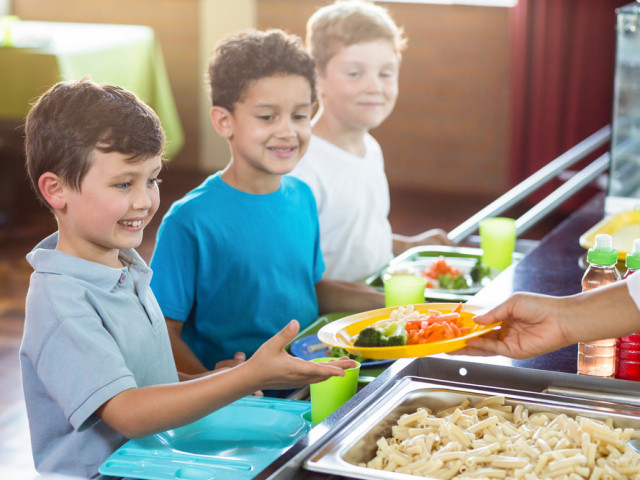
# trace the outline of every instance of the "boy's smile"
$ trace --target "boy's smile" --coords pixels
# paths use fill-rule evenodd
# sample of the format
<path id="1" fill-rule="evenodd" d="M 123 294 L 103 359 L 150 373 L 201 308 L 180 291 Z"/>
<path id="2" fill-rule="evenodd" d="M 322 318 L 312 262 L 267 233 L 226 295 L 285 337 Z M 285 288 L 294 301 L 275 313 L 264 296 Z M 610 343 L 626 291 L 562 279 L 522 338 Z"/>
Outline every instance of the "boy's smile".
<path id="1" fill-rule="evenodd" d="M 103 153 L 95 148 L 92 153 L 92 164 L 83 179 L 80 191 L 64 186 L 65 206 L 59 211 L 58 218 L 60 229 L 58 250 L 92 261 L 116 268 L 122 267 L 117 257 L 119 250 L 138 247 L 142 240 L 144 227 L 150 222 L 159 206 L 158 176 L 162 165 L 160 156 L 138 161 L 127 161 L 127 156 L 118 152 Z"/>
<path id="2" fill-rule="evenodd" d="M 229 140 L 232 152 L 232 161 L 221 176 L 225 182 L 238 189 L 251 193 L 261 194 L 274 192 L 279 188 L 281 176 L 291 171 L 307 149 L 311 133 L 310 119 L 312 91 L 308 80 L 302 76 L 285 74 L 262 78 L 250 84 L 241 100 L 235 104 L 233 114 L 220 107 L 212 108 L 212 119 L 219 132 Z"/>
<path id="3" fill-rule="evenodd" d="M 394 108 L 398 93 L 398 82 L 399 60 L 391 42 L 386 40 L 376 40 L 374 41 L 354 44 L 340 49 L 327 63 L 325 70 L 318 75 L 318 90 L 323 106 L 322 116 L 327 116 L 324 120 L 339 125 L 341 131 L 367 131 L 378 126 L 387 118 Z"/>

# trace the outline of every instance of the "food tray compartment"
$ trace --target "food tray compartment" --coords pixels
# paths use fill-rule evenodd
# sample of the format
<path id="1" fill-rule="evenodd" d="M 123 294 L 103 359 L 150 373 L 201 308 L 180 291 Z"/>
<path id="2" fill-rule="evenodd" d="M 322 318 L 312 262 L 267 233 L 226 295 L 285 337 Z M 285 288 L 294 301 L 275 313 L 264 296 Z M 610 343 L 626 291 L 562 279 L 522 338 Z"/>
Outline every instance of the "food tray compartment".
<path id="1" fill-rule="evenodd" d="M 366 279 L 364 283 L 383 291 L 384 287 L 383 280 L 386 273 L 391 271 L 406 270 L 410 272 L 414 270 L 421 270 L 427 267 L 431 261 L 435 261 L 438 257 L 443 256 L 447 262 L 453 266 L 461 269 L 466 277 L 471 268 L 482 255 L 482 249 L 471 247 L 437 246 L 430 245 L 412 248 L 392 259 L 390 263 Z M 451 290 L 436 288 L 425 288 L 425 301 L 437 301 L 466 302 L 475 294 L 492 280 L 486 277 L 480 284 L 473 284 L 467 289 Z M 523 257 L 523 253 L 515 251 L 512 256 L 512 262 L 517 262 Z M 499 272 L 492 272 L 492 278 Z"/>
<path id="2" fill-rule="evenodd" d="M 459 404 L 466 399 L 471 400 L 471 406 L 481 400 L 490 397 L 500 395 L 505 396 L 505 405 L 514 405 L 521 404 L 529 410 L 530 415 L 536 412 L 545 411 L 575 417 L 579 415 L 603 421 L 611 417 L 615 427 L 640 429 L 640 418 L 637 407 L 614 404 L 610 402 L 595 402 L 549 394 L 464 385 L 457 387 L 453 384 L 443 384 L 431 383 L 419 378 L 407 377 L 397 383 L 384 397 L 364 411 L 334 437 L 310 455 L 304 463 L 304 469 L 360 479 L 406 479 L 418 477 L 408 474 L 384 471 L 358 466 L 359 463 L 365 463 L 374 457 L 378 448 L 376 442 L 381 437 L 390 437 L 392 427 L 403 414 L 412 413 L 419 407 L 427 407 L 434 413 Z"/>
<path id="3" fill-rule="evenodd" d="M 589 249 L 593 247 L 595 243 L 595 237 L 599 234 L 608 234 L 612 236 L 613 248 L 617 250 L 618 256 L 618 260 L 624 261 L 627 254 L 631 252 L 633 244 L 633 240 L 640 237 L 640 224 L 638 210 L 627 211 L 606 217 L 580 236 L 579 241 L 580 245 L 585 249 Z"/>

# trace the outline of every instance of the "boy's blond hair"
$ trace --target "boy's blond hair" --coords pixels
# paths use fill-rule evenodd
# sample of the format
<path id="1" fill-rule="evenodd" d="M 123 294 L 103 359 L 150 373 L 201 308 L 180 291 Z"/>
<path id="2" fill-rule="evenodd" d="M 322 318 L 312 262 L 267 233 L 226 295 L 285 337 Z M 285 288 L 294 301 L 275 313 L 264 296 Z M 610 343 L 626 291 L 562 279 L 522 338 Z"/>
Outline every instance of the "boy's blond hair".
<path id="1" fill-rule="evenodd" d="M 307 47 L 315 61 L 318 71 L 323 72 L 328 62 L 340 49 L 355 44 L 383 39 L 388 41 L 392 44 L 399 60 L 407 42 L 403 29 L 398 27 L 385 8 L 365 0 L 336 0 L 334 3 L 318 9 L 309 19 L 307 23 L 306 41 Z"/>

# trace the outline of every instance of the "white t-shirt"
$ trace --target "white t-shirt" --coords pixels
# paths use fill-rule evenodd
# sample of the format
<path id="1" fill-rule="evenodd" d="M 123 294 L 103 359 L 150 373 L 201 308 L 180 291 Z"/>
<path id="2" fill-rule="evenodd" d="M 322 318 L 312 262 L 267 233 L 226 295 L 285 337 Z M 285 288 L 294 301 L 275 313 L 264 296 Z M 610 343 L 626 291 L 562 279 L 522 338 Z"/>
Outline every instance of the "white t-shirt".
<path id="1" fill-rule="evenodd" d="M 307 183 L 313 191 L 317 204 L 320 226 L 321 247 L 326 267 L 324 278 L 351 281 L 363 280 L 383 267 L 393 258 L 392 233 L 388 219 L 390 203 L 388 182 L 384 170 L 384 162 L 380 146 L 371 135 L 365 134 L 365 155 L 360 158 L 312 134 L 308 150 L 291 173 Z"/>

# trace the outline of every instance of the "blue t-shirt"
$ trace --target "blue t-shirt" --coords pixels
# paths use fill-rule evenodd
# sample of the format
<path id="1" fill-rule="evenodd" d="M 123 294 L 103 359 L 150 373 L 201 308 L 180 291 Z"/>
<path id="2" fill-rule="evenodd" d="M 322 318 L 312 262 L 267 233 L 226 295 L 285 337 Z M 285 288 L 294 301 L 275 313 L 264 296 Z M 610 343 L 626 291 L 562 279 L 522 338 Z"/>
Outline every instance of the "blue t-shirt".
<path id="1" fill-rule="evenodd" d="M 324 268 L 319 239 L 319 227 L 314 197 L 309 187 L 298 179 L 283 176 L 279 190 L 271 194 L 257 195 L 240 191 L 227 185 L 217 173 L 205 180 L 201 185 L 173 204 L 162 221 L 151 263 L 154 274 L 151 285 L 165 317 L 184 322 L 183 339 L 206 368 L 213 369 L 217 361 L 232 358 L 235 352 L 242 351 L 249 356 L 292 319 L 298 320 L 303 328 L 317 318 L 318 308 L 315 285 L 321 278 Z"/>
<path id="2" fill-rule="evenodd" d="M 124 390 L 158 384 L 175 383 L 178 379 L 165 321 L 149 286 L 151 272 L 134 250 L 120 251 L 120 258 L 126 266 L 119 270 L 56 251 L 57 233 L 39 244 L 27 257 L 34 269 L 27 296 L 25 326 L 20 353 L 22 376 L 35 466 L 40 473 L 52 472 L 85 478 L 97 476 L 100 464 L 126 441 L 124 437 L 101 421 L 94 412 L 108 400 Z"/>

